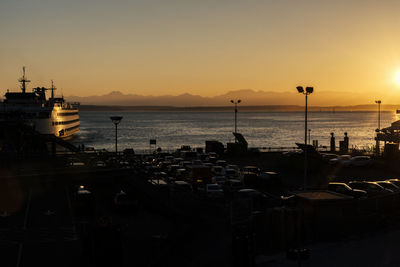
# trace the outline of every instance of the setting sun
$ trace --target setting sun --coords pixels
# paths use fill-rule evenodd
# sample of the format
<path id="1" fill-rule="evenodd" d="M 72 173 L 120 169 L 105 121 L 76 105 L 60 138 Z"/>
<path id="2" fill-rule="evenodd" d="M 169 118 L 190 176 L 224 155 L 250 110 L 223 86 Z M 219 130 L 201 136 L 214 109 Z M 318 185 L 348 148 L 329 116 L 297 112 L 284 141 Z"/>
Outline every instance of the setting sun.
<path id="1" fill-rule="evenodd" d="M 398 85 L 400 85 L 400 70 L 397 70 L 394 75 L 394 82 Z"/>

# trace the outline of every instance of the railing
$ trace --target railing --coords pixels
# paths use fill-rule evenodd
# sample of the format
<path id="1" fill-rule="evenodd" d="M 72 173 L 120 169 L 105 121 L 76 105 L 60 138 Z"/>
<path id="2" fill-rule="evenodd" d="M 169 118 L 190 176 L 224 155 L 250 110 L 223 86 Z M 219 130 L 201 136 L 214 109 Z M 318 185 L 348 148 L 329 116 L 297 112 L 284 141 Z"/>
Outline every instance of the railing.
<path id="1" fill-rule="evenodd" d="M 274 147 L 250 147 L 249 151 L 266 153 L 267 152 L 276 152 L 274 153 L 293 151 L 302 151 L 296 146 L 278 147 Z M 375 154 L 376 150 L 375 151 L 375 146 L 352 146 L 348 151 L 348 153 L 361 154 L 370 155 Z M 147 149 L 134 149 L 135 154 L 144 155 L 152 155 L 158 148 L 149 148 Z M 97 149 L 92 148 L 90 149 L 86 148 L 84 152 L 102 153 L 115 154 L 115 151 L 111 150 Z M 161 153 L 172 153 L 176 152 L 178 148 L 166 147 L 168 148 L 162 148 Z M 316 148 L 317 151 L 322 152 L 330 152 L 330 146 L 323 146 L 321 145 Z M 205 147 L 192 147 L 190 151 L 195 151 L 200 148 L 205 152 Z M 123 153 L 123 149 L 117 153 L 121 156 Z M 340 152 L 339 147 L 336 147 L 336 152 Z M 381 154 L 384 148 L 380 147 Z"/>

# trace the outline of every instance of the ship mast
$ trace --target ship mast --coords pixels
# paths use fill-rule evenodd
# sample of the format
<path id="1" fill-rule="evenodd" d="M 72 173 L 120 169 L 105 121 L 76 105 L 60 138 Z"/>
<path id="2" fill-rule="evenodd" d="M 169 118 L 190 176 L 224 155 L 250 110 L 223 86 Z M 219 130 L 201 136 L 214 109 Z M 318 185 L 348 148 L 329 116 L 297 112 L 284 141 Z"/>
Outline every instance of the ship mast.
<path id="1" fill-rule="evenodd" d="M 55 86 L 54 88 L 53 80 L 51 80 L 51 98 L 54 98 L 54 90 L 56 90 Z"/>
<path id="2" fill-rule="evenodd" d="M 26 83 L 31 81 L 29 80 L 27 80 L 25 76 L 25 66 L 23 66 L 23 74 L 22 78 L 19 79 L 19 82 L 23 83 L 22 84 L 21 88 L 23 93 L 27 92 L 26 91 Z"/>

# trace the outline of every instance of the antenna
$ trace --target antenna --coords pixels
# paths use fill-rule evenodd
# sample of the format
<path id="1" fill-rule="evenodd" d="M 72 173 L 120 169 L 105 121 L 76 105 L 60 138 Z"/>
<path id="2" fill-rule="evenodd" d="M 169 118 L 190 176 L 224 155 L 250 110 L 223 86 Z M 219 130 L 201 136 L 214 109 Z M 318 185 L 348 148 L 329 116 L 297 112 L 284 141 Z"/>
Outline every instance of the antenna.
<path id="1" fill-rule="evenodd" d="M 21 77 L 18 81 L 22 83 L 21 88 L 23 93 L 27 92 L 26 91 L 26 83 L 31 81 L 29 79 L 28 81 L 25 77 L 25 66 L 23 66 L 23 74 L 22 79 Z"/>
<path id="2" fill-rule="evenodd" d="M 53 80 L 51 80 L 51 98 L 54 98 L 54 90 L 56 90 L 56 86 L 55 88 L 54 85 Z"/>

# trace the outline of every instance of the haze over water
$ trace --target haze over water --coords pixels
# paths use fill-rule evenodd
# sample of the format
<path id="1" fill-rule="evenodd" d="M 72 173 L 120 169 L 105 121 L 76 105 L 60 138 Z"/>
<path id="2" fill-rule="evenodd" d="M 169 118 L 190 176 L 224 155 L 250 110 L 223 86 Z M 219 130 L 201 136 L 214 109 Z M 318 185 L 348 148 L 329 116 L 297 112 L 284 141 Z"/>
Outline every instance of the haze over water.
<path id="1" fill-rule="evenodd" d="M 81 130 L 73 142 L 77 144 L 83 144 L 100 149 L 114 150 L 115 140 L 115 129 L 109 117 L 113 115 L 120 115 L 124 117 L 118 127 L 118 146 L 120 150 L 127 148 L 133 148 L 138 152 L 149 149 L 149 139 L 157 139 L 157 146 L 166 149 L 175 149 L 183 145 L 189 145 L 193 147 L 205 147 L 205 140 L 217 140 L 223 143 L 233 142 L 234 118 L 234 112 L 115 112 L 97 112 L 81 111 Z M 243 134 L 251 147 L 295 147 L 296 142 L 304 142 L 304 112 L 238 112 L 238 132 Z M 311 130 L 311 140 L 318 140 L 320 145 L 329 145 L 331 131 L 335 133 L 337 145 L 339 145 L 339 140 L 343 140 L 344 132 L 347 132 L 350 139 L 350 147 L 355 146 L 360 148 L 375 145 L 374 138 L 378 117 L 377 112 L 310 112 L 308 125 Z M 381 112 L 381 128 L 388 127 L 390 123 L 396 120 L 395 112 Z"/>

